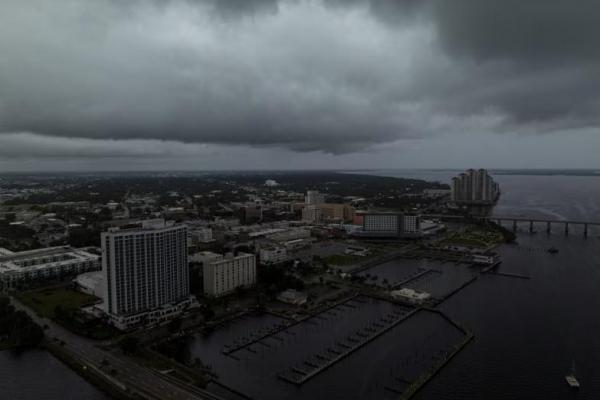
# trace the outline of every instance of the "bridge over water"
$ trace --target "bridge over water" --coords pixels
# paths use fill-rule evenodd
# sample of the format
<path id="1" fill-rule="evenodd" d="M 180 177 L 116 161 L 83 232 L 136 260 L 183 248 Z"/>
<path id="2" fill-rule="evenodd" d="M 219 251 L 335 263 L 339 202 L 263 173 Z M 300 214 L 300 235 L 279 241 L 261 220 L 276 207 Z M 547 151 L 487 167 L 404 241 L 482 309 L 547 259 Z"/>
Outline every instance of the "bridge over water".
<path id="1" fill-rule="evenodd" d="M 493 221 L 501 225 L 504 223 L 508 223 L 512 225 L 512 229 L 516 231 L 519 224 L 523 224 L 524 223 L 529 225 L 529 231 L 533 233 L 535 224 L 545 224 L 547 234 L 551 233 L 553 225 L 558 225 L 563 227 L 564 234 L 569 235 L 570 227 L 577 226 L 583 227 L 583 235 L 587 238 L 589 231 L 589 227 L 594 226 L 600 227 L 600 222 L 596 221 L 572 220 L 551 219 L 543 218 L 520 217 L 502 216 L 495 216 L 475 217 L 471 217 L 476 219 Z M 447 219 L 464 220 L 466 216 L 458 215 L 430 214 L 426 214 L 421 217 L 430 218 Z"/>

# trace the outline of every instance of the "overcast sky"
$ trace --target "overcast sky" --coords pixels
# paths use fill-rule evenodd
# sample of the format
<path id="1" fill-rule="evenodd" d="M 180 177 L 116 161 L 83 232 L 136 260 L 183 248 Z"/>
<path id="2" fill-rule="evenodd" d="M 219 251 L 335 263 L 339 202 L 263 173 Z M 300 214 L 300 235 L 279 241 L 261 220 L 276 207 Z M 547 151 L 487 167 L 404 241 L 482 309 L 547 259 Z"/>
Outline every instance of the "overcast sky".
<path id="1" fill-rule="evenodd" d="M 2 0 L 0 11 L 0 171 L 33 170 L 102 170 L 346 168 L 452 168 L 475 167 L 502 168 L 600 168 L 600 2 L 593 0 L 213 0 Z"/>

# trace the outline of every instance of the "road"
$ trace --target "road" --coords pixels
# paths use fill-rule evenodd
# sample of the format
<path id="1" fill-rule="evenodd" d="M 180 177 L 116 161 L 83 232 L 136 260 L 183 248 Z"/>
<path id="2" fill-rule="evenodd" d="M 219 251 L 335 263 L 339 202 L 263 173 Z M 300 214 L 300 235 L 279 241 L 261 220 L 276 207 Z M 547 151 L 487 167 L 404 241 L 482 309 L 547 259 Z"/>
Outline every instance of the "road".
<path id="1" fill-rule="evenodd" d="M 11 301 L 15 308 L 26 312 L 39 326 L 48 326 L 44 333 L 49 340 L 55 338 L 66 343 L 62 348 L 82 363 L 82 368 L 90 368 L 103 371 L 108 376 L 107 370 L 115 370 L 116 374 L 110 379 L 116 381 L 118 386 L 126 387 L 129 391 L 134 392 L 149 400 L 163 400 L 167 399 L 188 400 L 223 400 L 222 398 L 197 387 L 178 381 L 171 377 L 138 364 L 124 357 L 100 347 L 101 342 L 97 342 L 75 335 L 59 325 L 48 319 L 37 316 L 33 311 L 11 296 Z M 102 366 L 103 362 L 108 362 L 108 366 Z"/>

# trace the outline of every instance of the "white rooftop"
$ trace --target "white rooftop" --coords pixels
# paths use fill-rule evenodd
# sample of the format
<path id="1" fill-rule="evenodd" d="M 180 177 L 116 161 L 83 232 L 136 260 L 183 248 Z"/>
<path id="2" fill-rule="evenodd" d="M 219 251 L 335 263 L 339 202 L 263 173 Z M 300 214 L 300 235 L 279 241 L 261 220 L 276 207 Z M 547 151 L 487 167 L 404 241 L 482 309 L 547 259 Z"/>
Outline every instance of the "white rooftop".
<path id="1" fill-rule="evenodd" d="M 51 247 L 13 253 L 0 256 L 0 274 L 15 272 L 26 272 L 76 263 L 88 261 L 95 261 L 99 260 L 99 256 L 91 253 L 83 249 L 78 249 L 67 246 L 60 246 L 56 247 Z"/>

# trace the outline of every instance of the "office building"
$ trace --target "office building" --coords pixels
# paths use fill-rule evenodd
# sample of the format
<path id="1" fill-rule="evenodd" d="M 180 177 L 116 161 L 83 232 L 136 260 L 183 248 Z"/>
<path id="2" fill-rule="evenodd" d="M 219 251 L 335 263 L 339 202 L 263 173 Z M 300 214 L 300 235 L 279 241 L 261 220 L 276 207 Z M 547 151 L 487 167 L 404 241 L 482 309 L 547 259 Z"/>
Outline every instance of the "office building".
<path id="1" fill-rule="evenodd" d="M 239 253 L 236 257 L 232 252 L 224 255 L 208 252 L 203 252 L 202 263 L 203 265 L 204 295 L 218 297 L 230 293 L 239 287 L 248 287 L 256 284 L 256 258 L 253 254 Z"/>
<path id="2" fill-rule="evenodd" d="M 122 329 L 138 324 L 146 323 L 150 324 L 159 323 L 178 314 L 193 303 L 193 297 L 190 296 L 187 248 L 187 226 L 161 220 L 149 220 L 110 229 L 101 235 L 102 247 L 102 265 L 105 283 L 104 309 L 109 315 L 115 326 Z"/>
<path id="3" fill-rule="evenodd" d="M 490 204 L 496 201 L 500 193 L 499 186 L 491 177 L 485 169 L 474 170 L 470 169 L 452 179 L 451 190 L 451 200 L 457 203 L 472 204 Z"/>
<path id="4" fill-rule="evenodd" d="M 66 275 L 75 275 L 85 272 L 98 270 L 101 268 L 100 259 L 98 255 L 91 253 L 84 249 L 78 249 L 67 246 L 60 246 L 58 247 L 51 247 L 19 252 L 13 252 L 9 250 L 0 248 L 0 290 L 6 290 L 14 288 L 20 283 L 25 283 L 29 281 L 35 281 L 57 278 Z"/>

